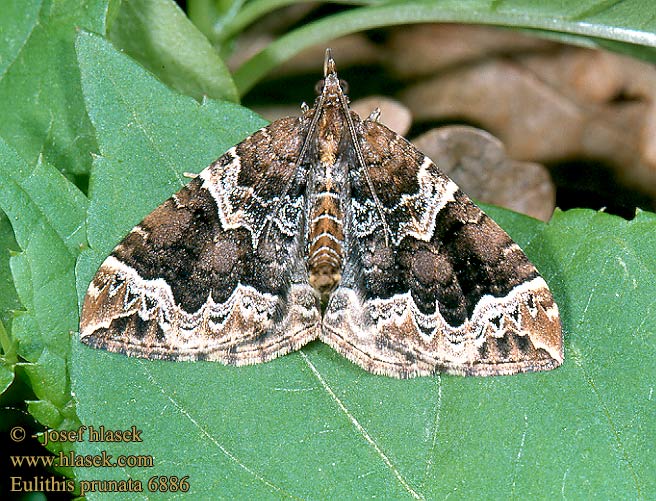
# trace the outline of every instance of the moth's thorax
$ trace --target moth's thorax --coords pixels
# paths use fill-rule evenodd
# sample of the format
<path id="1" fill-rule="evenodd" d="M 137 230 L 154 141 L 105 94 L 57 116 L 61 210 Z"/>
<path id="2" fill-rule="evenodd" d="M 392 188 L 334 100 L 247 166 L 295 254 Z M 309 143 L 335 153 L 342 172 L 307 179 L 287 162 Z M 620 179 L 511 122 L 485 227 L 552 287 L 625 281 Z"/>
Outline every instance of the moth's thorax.
<path id="1" fill-rule="evenodd" d="M 335 163 L 340 142 L 342 135 L 346 132 L 344 112 L 335 106 L 328 106 L 323 109 L 317 124 L 316 145 L 319 160 L 324 163 L 333 164 Z"/>
<path id="2" fill-rule="evenodd" d="M 317 111 L 321 113 L 317 125 L 317 135 L 309 140 L 315 141 L 316 158 L 310 168 L 308 187 L 309 219 L 307 240 L 308 244 L 308 267 L 310 284 L 326 299 L 340 281 L 344 254 L 344 208 L 347 186 L 347 167 L 339 156 L 339 149 L 343 134 L 348 134 L 343 110 L 330 103 Z"/>

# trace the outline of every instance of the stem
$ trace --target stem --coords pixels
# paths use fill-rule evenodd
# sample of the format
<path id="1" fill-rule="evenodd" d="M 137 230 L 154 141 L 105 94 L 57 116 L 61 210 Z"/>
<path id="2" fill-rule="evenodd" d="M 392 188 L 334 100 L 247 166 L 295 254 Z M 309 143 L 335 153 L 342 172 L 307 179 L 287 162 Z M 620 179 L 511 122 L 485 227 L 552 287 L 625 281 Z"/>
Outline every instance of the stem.
<path id="1" fill-rule="evenodd" d="M 4 354 L 4 358 L 7 363 L 14 364 L 18 362 L 15 349 L 15 345 L 10 338 L 6 330 L 2 321 L 0 319 L 0 345 Z"/>
<path id="2" fill-rule="evenodd" d="M 258 19 L 275 10 L 289 5 L 301 3 L 313 3 L 312 0 L 255 0 L 245 5 L 233 19 L 229 25 L 225 27 L 222 33 L 215 33 L 222 40 L 227 40 L 237 35 L 247 27 L 252 24 Z M 325 3 L 356 5 L 375 5 L 382 2 L 379 0 L 333 0 Z"/>

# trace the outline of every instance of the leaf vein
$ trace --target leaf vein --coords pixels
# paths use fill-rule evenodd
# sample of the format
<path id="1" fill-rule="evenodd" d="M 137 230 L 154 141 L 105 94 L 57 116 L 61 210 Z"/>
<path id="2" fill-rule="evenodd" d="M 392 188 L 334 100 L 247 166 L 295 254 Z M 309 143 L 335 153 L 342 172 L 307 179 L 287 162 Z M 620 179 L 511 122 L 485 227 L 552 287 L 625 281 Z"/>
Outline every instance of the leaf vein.
<path id="1" fill-rule="evenodd" d="M 643 499 L 642 491 L 637 473 L 634 468 L 633 463 L 623 443 L 619 432 L 609 409 L 605 403 L 591 375 L 589 375 L 583 364 L 581 353 L 573 345 L 570 349 L 574 363 L 581 369 L 588 385 L 599 403 L 599 405 L 608 423 L 617 447 L 633 478 L 637 494 L 637 499 Z"/>
<path id="2" fill-rule="evenodd" d="M 147 368 L 145 364 L 141 364 L 150 383 L 158 389 L 162 395 L 170 401 L 172 405 L 198 429 L 202 435 L 218 448 L 222 453 L 242 469 L 262 483 L 274 490 L 290 498 L 295 498 L 292 495 L 262 476 L 242 462 L 226 448 L 213 436 L 178 402 L 166 392 L 165 388 L 158 384 L 157 380 Z"/>
<path id="3" fill-rule="evenodd" d="M 435 406 L 435 416 L 433 426 L 431 445 L 429 452 L 423 479 L 422 485 L 424 488 L 428 479 L 429 472 L 433 465 L 433 460 L 437 442 L 437 436 L 440 422 L 442 398 L 442 380 L 440 374 L 436 374 L 437 386 L 437 396 Z"/>
<path id="4" fill-rule="evenodd" d="M 169 156 L 164 154 L 157 145 L 157 143 L 149 133 L 146 126 L 139 120 L 139 115 L 134 108 L 128 101 L 124 99 L 122 94 L 117 92 L 117 95 L 121 100 L 122 105 L 128 110 L 138 128 L 139 128 L 157 154 L 163 161 L 164 165 L 172 172 L 175 178 L 180 185 L 186 184 L 186 180 L 184 180 L 184 176 L 178 172 L 174 165 L 171 164 Z M 115 88 L 120 88 L 119 83 L 113 79 L 111 74 L 108 74 L 107 77 Z"/>
<path id="5" fill-rule="evenodd" d="M 512 479 L 511 484 L 511 494 L 510 498 L 513 499 L 515 498 L 516 486 L 516 481 L 521 459 L 524 449 L 527 432 L 529 427 L 528 422 L 528 417 L 526 413 L 524 415 L 524 428 L 520 442 L 518 450 L 514 463 Z"/>
<path id="6" fill-rule="evenodd" d="M 328 384 L 314 365 L 303 351 L 298 351 L 303 359 L 330 397 L 347 417 L 356 429 L 369 445 L 372 446 L 383 462 L 391 471 L 400 483 L 413 498 L 418 499 L 426 499 L 422 495 L 416 492 L 409 484 L 384 452 L 367 431 L 352 414 Z"/>

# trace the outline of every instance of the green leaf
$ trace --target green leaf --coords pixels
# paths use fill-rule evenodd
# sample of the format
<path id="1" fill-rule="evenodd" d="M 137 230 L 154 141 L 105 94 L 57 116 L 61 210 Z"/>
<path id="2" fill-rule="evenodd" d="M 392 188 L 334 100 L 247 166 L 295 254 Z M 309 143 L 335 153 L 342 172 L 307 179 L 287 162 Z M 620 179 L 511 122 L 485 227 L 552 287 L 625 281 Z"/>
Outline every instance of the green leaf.
<path id="1" fill-rule="evenodd" d="M 63 411 L 70 405 L 71 396 L 68 379 L 67 364 L 70 332 L 77 330 L 78 319 L 74 269 L 76 258 L 85 239 L 83 223 L 86 209 L 86 198 L 52 166 L 42 161 L 31 164 L 23 160 L 12 147 L 0 139 L 0 207 L 7 214 L 14 230 L 16 241 L 22 252 L 11 257 L 10 266 L 17 293 L 24 310 L 16 314 L 12 324 L 12 338 L 18 343 L 17 354 L 28 362 L 24 367 L 38 401 L 37 408 L 49 407 L 47 413 L 36 413 L 34 417 L 47 426 L 56 427 L 66 423 L 72 414 Z"/>
<path id="2" fill-rule="evenodd" d="M 401 381 L 366 373 L 317 342 L 301 351 L 259 366 L 233 368 L 211 363 L 176 363 L 131 359 L 73 344 L 74 384 L 84 422 L 114 428 L 142 428 L 144 443 L 111 447 L 112 453 L 153 454 L 155 468 L 128 470 L 132 476 L 145 482 L 152 475 L 190 475 L 193 494 L 199 496 L 333 498 L 371 497 L 440 499 L 456 493 L 459 498 L 627 498 L 650 499 L 656 494 L 656 483 L 652 474 L 656 465 L 649 438 L 654 430 L 653 393 L 656 320 L 650 288 L 656 278 L 653 249 L 656 245 L 656 215 L 642 212 L 632 222 L 586 209 L 560 213 L 547 225 L 498 210 L 501 224 L 522 220 L 511 232 L 546 276 L 561 306 L 566 336 L 565 365 L 554 372 L 491 378 L 464 378 L 445 376 Z M 79 453 L 96 453 L 109 444 L 82 443 Z M 122 478 L 127 472 L 105 471 L 106 478 Z"/>
<path id="3" fill-rule="evenodd" d="M 0 13 L 0 108 L 3 114 L 0 123 L 0 135 L 29 164 L 35 164 L 39 155 L 70 177 L 89 172 L 91 161 L 88 152 L 95 149 L 93 132 L 86 116 L 80 90 L 79 75 L 72 43 L 78 28 L 83 27 L 104 34 L 108 0 L 87 0 L 82 7 L 78 0 L 3 0 Z"/>
<path id="4" fill-rule="evenodd" d="M 239 33 L 246 26 L 242 23 L 235 29 L 231 29 L 237 25 L 235 18 L 241 15 L 241 11 L 244 6 L 245 0 L 189 0 L 187 3 L 187 12 L 190 19 L 208 38 L 213 44 L 219 46 L 224 45 L 226 41 Z M 279 2 L 274 1 L 270 1 L 274 9 Z M 257 14 L 261 14 L 260 10 Z"/>
<path id="5" fill-rule="evenodd" d="M 632 222 L 587 210 L 558 212 L 549 225 L 496 208 L 490 211 L 523 247 L 549 282 L 562 311 L 566 340 L 565 365 L 554 372 L 491 378 L 430 377 L 401 381 L 366 373 L 319 342 L 266 364 L 236 368 L 214 363 L 178 363 L 133 359 L 72 343 L 72 384 L 80 417 L 86 426 L 142 430 L 142 442 L 123 444 L 84 441 L 75 444 L 79 454 L 152 455 L 153 467 L 76 469 L 77 480 L 134 478 L 146 489 L 151 476 L 189 476 L 191 496 L 235 498 L 443 498 L 455 494 L 460 498 L 540 498 L 557 497 L 650 498 L 656 496 L 655 461 L 648 438 L 656 424 L 652 404 L 656 319 L 650 288 L 656 278 L 653 250 L 656 246 L 656 215 L 640 211 Z M 261 122 L 237 106 L 208 102 L 201 105 L 168 90 L 99 37 L 81 33 L 77 45 L 87 107 L 98 136 L 100 155 L 94 161 L 88 222 L 91 262 L 78 267 L 78 288 L 82 294 L 101 260 L 132 226 L 182 184 L 181 171 L 197 171 Z"/>
<path id="6" fill-rule="evenodd" d="M 584 2 L 564 2 L 557 0 L 534 2 L 526 0 L 513 0 L 493 3 L 488 0 L 396 1 L 383 2 L 370 1 L 371 5 L 335 14 L 304 25 L 281 37 L 245 63 L 233 74 L 239 92 L 242 96 L 265 75 L 280 64 L 306 48 L 347 34 L 380 27 L 405 24 L 433 22 L 457 22 L 486 24 L 567 34 L 570 42 L 579 37 L 583 45 L 597 44 L 656 62 L 656 17 L 645 17 L 644 13 L 651 8 L 651 3 L 644 0 L 626 0 L 622 2 L 608 2 L 596 0 L 588 0 Z M 250 21 L 252 14 L 266 9 L 267 2 L 257 1 L 244 8 Z M 242 22 L 240 17 L 236 22 Z"/>
<path id="7" fill-rule="evenodd" d="M 110 27 L 109 36 L 116 46 L 124 50 L 171 87 L 198 99 L 206 96 L 217 99 L 238 100 L 237 91 L 228 69 L 206 38 L 189 20 L 176 4 L 170 0 L 135 0 L 122 3 Z"/>
<path id="8" fill-rule="evenodd" d="M 16 358 L 16 346 L 9 337 L 2 321 L 0 321 L 0 337 L 2 348 L 2 353 L 0 356 L 0 398 L 4 393 L 14 380 L 14 372 L 17 359 Z"/>
<path id="9" fill-rule="evenodd" d="M 10 337 L 11 324 L 15 311 L 22 308 L 14 285 L 10 267 L 10 257 L 12 253 L 16 253 L 19 249 L 8 217 L 0 209 L 0 345 L 1 349 L 0 358 L 0 397 L 9 387 L 14 379 L 14 371 L 17 360 L 17 342 Z"/>
<path id="10" fill-rule="evenodd" d="M 9 218 L 0 210 L 0 320 L 6 327 L 10 325 L 13 317 L 13 312 L 21 308 L 20 302 L 14 286 L 10 268 L 10 256 L 19 250 Z"/>

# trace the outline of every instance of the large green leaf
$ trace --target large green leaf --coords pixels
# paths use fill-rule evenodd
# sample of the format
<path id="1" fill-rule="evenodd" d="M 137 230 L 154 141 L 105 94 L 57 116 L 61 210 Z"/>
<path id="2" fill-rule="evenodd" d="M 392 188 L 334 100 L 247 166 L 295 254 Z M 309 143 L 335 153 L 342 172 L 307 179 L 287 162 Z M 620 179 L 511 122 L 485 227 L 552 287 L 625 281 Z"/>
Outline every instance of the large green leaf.
<path id="1" fill-rule="evenodd" d="M 536 2 L 529 0 L 507 0 L 502 2 L 487 0 L 441 0 L 388 1 L 370 0 L 356 3 L 366 3 L 370 5 L 328 16 L 311 23 L 303 25 L 278 39 L 241 66 L 234 74 L 235 82 L 242 95 L 274 68 L 305 48 L 332 40 L 340 36 L 369 29 L 395 25 L 432 22 L 457 22 L 487 24 L 525 29 L 532 29 L 553 35 L 565 34 L 568 42 L 604 46 L 656 62 L 656 17 L 644 15 L 654 9 L 650 0 L 627 0 L 620 2 L 589 0 L 581 2 L 564 2 L 560 0 L 547 0 Z M 241 14 L 233 17 L 230 22 L 239 29 L 271 9 L 290 2 L 281 1 L 255 0 L 245 6 Z M 230 31 L 230 27 L 222 27 L 223 32 Z"/>
<path id="2" fill-rule="evenodd" d="M 24 310 L 17 313 L 12 323 L 12 338 L 17 344 L 17 354 L 29 363 L 24 366 L 37 399 L 29 404 L 30 412 L 42 423 L 50 427 L 64 426 L 75 421 L 70 392 L 67 367 L 70 333 L 76 330 L 78 320 L 74 270 L 76 258 L 85 240 L 83 223 L 86 209 L 86 198 L 53 167 L 42 161 L 32 164 L 25 161 L 4 141 L 0 140 L 0 207 L 7 215 L 13 227 L 17 244 L 23 250 L 10 258 L 10 265 L 16 291 Z"/>
<path id="3" fill-rule="evenodd" d="M 14 286 L 10 268 L 10 256 L 19 250 L 10 221 L 4 212 L 0 211 L 0 319 L 6 326 L 11 323 L 13 316 L 13 311 L 20 309 L 20 302 Z"/>
<path id="4" fill-rule="evenodd" d="M 562 311 L 566 338 L 566 364 L 554 372 L 491 378 L 430 377 L 401 381 L 366 373 L 317 341 L 298 352 L 262 365 L 238 368 L 212 363 L 177 363 L 134 359 L 89 348 L 74 340 L 72 346 L 72 382 L 81 421 L 98 429 L 140 429 L 142 442 L 122 444 L 83 441 L 75 444 L 79 454 L 151 455 L 154 467 L 76 468 L 77 479 L 136 479 L 146 491 L 148 479 L 156 475 L 188 476 L 192 495 L 198 498 L 342 498 L 365 497 L 398 498 L 507 498 L 559 497 L 648 498 L 656 496 L 655 460 L 650 441 L 656 426 L 652 403 L 656 322 L 651 289 L 655 279 L 656 215 L 640 211 L 633 222 L 583 209 L 557 214 L 549 225 L 501 210 L 490 211 L 525 249 L 550 284 Z M 181 171 L 196 171 L 261 122 L 237 106 L 208 102 L 201 104 L 171 92 L 100 38 L 82 32 L 77 45 L 86 103 L 101 149 L 94 162 L 88 222 L 90 250 L 78 266 L 78 293 L 83 294 L 99 262 L 132 226 L 183 183 Z"/>
<path id="5" fill-rule="evenodd" d="M 654 303 L 648 292 L 656 276 L 652 250 L 656 244 L 656 214 L 640 213 L 632 223 L 601 213 L 584 210 L 558 214 L 549 226 L 525 219 L 511 231 L 549 280 L 561 307 L 566 331 L 566 363 L 555 372 L 483 379 L 442 376 L 402 381 L 367 374 L 319 343 L 265 365 L 235 369 L 210 363 L 172 363 L 135 360 L 74 345 L 74 378 L 80 412 L 87 423 L 115 428 L 142 428 L 144 443 L 112 448 L 113 453 L 153 454 L 155 468 L 106 472 L 106 478 L 121 478 L 129 474 L 145 482 L 152 475 L 191 475 L 192 492 L 199 496 L 338 497 L 441 498 L 456 494 L 458 498 L 545 498 L 556 497 L 651 498 L 656 494 L 655 463 L 650 441 L 655 425 L 653 401 L 655 334 Z M 98 444 L 84 443 L 79 452 L 98 453 Z M 518 216 L 496 218 L 512 226 Z"/>
<path id="6" fill-rule="evenodd" d="M 9 218 L 0 210 L 0 346 L 2 350 L 0 357 L 0 396 L 7 389 L 14 379 L 14 366 L 17 361 L 16 354 L 16 344 L 10 335 L 10 328 L 15 312 L 21 308 L 17 293 L 13 283 L 10 267 L 10 255 L 19 250 Z"/>
<path id="7" fill-rule="evenodd" d="M 236 89 L 228 69 L 205 37 L 189 20 L 176 4 L 170 0 L 134 0 L 122 2 L 111 24 L 109 32 L 110 39 L 120 48 L 136 59 L 171 87 L 200 100 L 204 95 L 213 98 L 237 101 L 238 97 Z"/>
<path id="8" fill-rule="evenodd" d="M 91 161 L 88 153 L 96 148 L 93 132 L 86 116 L 80 89 L 79 74 L 72 43 L 78 28 L 83 27 L 104 34 L 109 0 L 31 0 L 3 0 L 0 10 L 0 108 L 3 114 L 0 123 L 0 135 L 30 164 L 36 163 L 39 156 L 43 156 L 45 161 L 71 176 L 89 172 Z"/>

